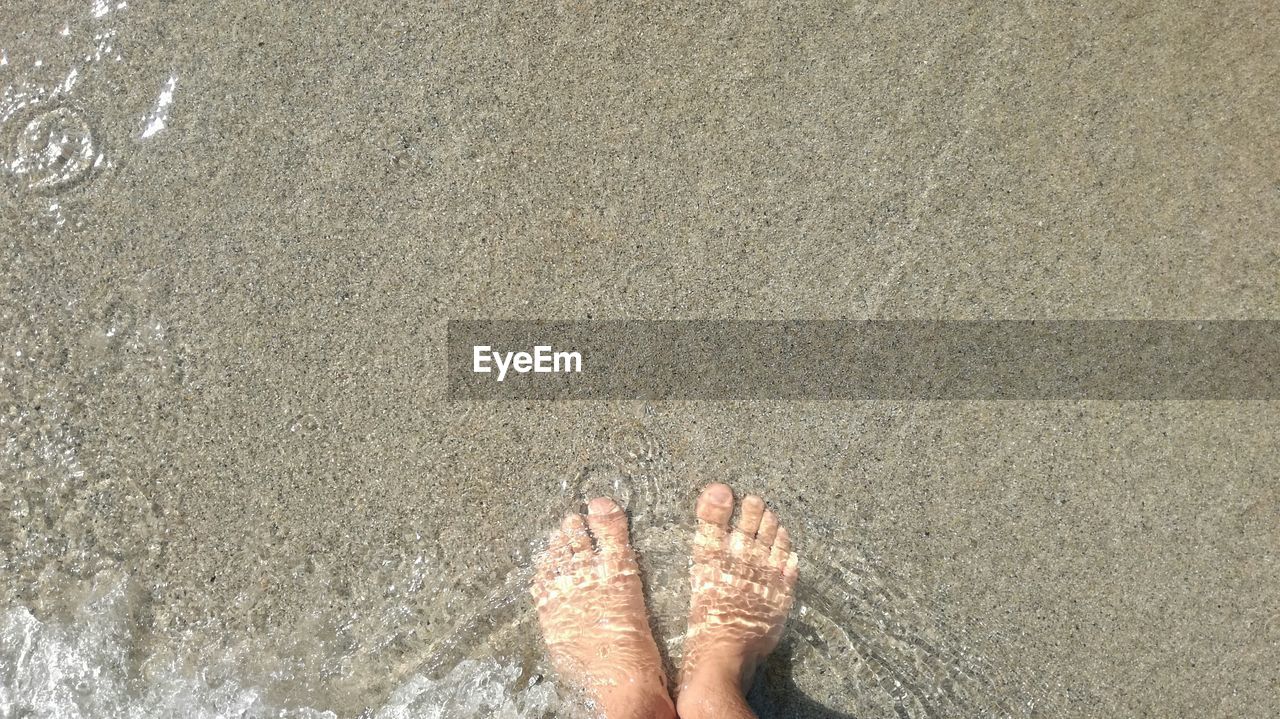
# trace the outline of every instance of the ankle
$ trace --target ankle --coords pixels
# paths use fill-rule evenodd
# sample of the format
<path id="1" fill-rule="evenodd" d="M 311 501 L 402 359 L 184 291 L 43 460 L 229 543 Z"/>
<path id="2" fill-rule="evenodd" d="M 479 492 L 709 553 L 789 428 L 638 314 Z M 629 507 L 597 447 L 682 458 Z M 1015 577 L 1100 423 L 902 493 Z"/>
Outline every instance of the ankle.
<path id="1" fill-rule="evenodd" d="M 673 701 L 667 696 L 643 699 L 637 703 L 629 700 L 616 703 L 602 703 L 601 710 L 603 719 L 677 719 L 677 714 Z"/>
<path id="2" fill-rule="evenodd" d="M 692 674 L 682 677 L 676 704 L 678 716 L 682 719 L 695 719 L 746 716 L 740 713 L 746 710 L 745 694 L 740 670 L 726 666 L 704 666 Z"/>
<path id="3" fill-rule="evenodd" d="M 599 695 L 599 706 L 605 719 L 676 719 L 675 706 L 664 683 L 659 687 L 642 687 L 636 686 L 615 688 L 611 691 L 603 692 Z"/>

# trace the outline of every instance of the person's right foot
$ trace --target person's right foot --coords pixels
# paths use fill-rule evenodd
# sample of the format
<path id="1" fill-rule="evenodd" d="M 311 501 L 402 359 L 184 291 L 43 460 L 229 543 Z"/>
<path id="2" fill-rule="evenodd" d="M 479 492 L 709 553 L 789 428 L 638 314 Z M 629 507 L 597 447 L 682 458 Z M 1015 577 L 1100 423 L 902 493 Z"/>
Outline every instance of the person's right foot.
<path id="1" fill-rule="evenodd" d="M 586 519 L 576 512 L 566 515 L 560 528 L 552 532 L 548 552 L 539 558 L 531 589 L 536 604 L 540 625 L 554 666 L 563 681 L 585 694 L 603 719 L 673 719 L 675 715 L 659 653 L 649 627 L 638 567 L 631 548 L 626 514 L 612 499 L 598 498 L 590 501 Z"/>
<path id="2" fill-rule="evenodd" d="M 716 483 L 705 488 L 697 502 L 698 525 L 693 554 L 691 612 L 684 647 L 684 660 L 679 684 L 678 707 L 681 717 L 687 714 L 681 706 L 698 707 L 709 694 L 723 692 L 727 682 L 745 694 L 760 662 L 777 646 L 794 599 L 794 590 L 797 578 L 797 556 L 792 552 L 788 534 L 758 495 L 744 498 L 737 527 L 729 528 L 734 506 L 732 492 L 728 486 Z"/>

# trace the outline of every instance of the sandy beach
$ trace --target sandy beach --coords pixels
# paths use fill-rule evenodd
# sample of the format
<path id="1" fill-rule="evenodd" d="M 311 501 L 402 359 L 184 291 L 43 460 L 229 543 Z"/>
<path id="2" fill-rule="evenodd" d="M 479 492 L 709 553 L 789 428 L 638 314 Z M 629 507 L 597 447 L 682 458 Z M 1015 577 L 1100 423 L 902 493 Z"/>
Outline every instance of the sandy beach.
<path id="1" fill-rule="evenodd" d="M 1280 319 L 1280 7 L 1272 3 L 777 4 L 612 6 L 568 2 L 536 10 L 502 4 L 15 1 L 0 8 L 0 698 L 0 716 L 170 716 L 170 707 L 258 716 L 419 717 L 454 700 L 437 680 L 483 684 L 494 704 L 443 716 L 553 716 L 538 642 L 518 585 L 548 527 L 585 493 L 624 493 L 667 638 L 678 636 L 681 547 L 698 487 L 715 480 L 768 497 L 806 554 L 790 656 L 770 665 L 755 701 L 776 716 L 1277 716 L 1280 655 L 1280 412 L 1275 401 L 461 402 L 445 396 L 447 319 Z"/>

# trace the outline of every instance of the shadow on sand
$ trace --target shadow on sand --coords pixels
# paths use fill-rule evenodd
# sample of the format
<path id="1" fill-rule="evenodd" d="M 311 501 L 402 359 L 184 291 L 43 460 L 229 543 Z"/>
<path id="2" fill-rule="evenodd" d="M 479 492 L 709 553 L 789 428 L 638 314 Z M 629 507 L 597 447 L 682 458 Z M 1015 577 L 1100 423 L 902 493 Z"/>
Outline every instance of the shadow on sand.
<path id="1" fill-rule="evenodd" d="M 748 697 L 749 703 L 760 719 L 857 719 L 851 714 L 832 709 L 806 696 L 794 682 L 792 648 L 788 643 L 784 643 L 767 661 Z"/>

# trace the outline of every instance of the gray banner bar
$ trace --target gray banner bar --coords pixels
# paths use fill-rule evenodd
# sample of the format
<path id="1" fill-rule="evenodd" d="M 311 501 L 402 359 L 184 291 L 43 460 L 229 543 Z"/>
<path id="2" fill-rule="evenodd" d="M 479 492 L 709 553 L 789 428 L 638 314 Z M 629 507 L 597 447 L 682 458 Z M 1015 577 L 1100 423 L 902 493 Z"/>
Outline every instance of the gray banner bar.
<path id="1" fill-rule="evenodd" d="M 450 321 L 448 325 L 448 393 L 452 399 L 617 399 L 728 400 L 895 399 L 968 400 L 1017 399 L 1203 400 L 1280 399 L 1280 321 L 897 321 Z"/>

